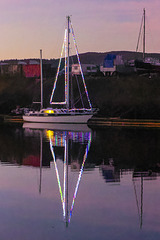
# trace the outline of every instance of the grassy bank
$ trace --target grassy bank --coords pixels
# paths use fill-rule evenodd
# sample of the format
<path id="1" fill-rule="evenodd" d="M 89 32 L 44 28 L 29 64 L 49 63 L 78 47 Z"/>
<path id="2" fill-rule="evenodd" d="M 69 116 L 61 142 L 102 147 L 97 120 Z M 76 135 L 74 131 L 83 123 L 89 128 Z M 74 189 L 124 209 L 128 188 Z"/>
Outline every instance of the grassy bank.
<path id="1" fill-rule="evenodd" d="M 144 119 L 160 119 L 160 77 L 155 77 L 149 78 L 148 76 L 144 77 L 140 77 L 135 75 L 136 76 L 106 77 L 86 77 L 86 82 L 90 98 L 92 103 L 94 107 L 98 107 L 100 109 L 99 116 L 112 117 Z M 40 82 L 34 79 L 28 79 L 16 77 L 12 77 L 0 78 L 0 113 L 8 113 L 18 105 L 21 107 L 31 106 L 32 102 L 40 100 Z M 45 107 L 49 107 L 49 100 L 52 89 L 53 83 L 53 79 L 44 80 L 44 103 Z M 62 95 L 62 84 L 60 84 L 58 93 L 59 92 L 58 96 Z M 74 88 L 74 94 L 77 95 L 77 90 Z"/>
<path id="2" fill-rule="evenodd" d="M 160 77 L 151 77 L 153 78 L 146 77 L 133 76 L 129 77 L 119 77 L 112 78 L 114 77 L 106 78 L 88 78 L 87 83 L 92 102 L 100 109 L 99 114 L 100 116 L 111 117 L 130 118 L 135 119 L 133 118 L 140 119 L 160 119 Z"/>

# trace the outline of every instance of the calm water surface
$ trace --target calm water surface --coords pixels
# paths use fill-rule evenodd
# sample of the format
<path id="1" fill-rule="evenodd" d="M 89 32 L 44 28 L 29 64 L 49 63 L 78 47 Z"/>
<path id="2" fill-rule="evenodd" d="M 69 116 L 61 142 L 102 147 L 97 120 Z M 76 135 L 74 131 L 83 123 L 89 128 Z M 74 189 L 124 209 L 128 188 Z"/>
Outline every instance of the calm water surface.
<path id="1" fill-rule="evenodd" d="M 142 129 L 108 128 L 104 130 L 92 131 L 86 128 L 82 130 L 81 128 L 70 131 L 69 129 L 49 130 L 32 129 L 27 126 L 5 124 L 0 126 L 0 240 L 14 239 L 19 240 L 48 240 L 52 239 L 61 240 L 65 239 L 70 240 L 74 239 L 101 240 L 133 239 L 142 240 L 160 240 L 160 209 L 159 205 L 160 201 L 160 129 Z"/>

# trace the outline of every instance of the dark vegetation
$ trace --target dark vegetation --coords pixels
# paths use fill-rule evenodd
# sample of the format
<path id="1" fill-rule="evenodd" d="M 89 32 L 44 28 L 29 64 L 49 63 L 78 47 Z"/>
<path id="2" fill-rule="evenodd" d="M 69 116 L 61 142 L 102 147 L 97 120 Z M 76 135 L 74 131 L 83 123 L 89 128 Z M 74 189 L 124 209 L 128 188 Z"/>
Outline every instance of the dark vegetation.
<path id="1" fill-rule="evenodd" d="M 133 75 L 131 76 L 117 76 L 113 77 L 91 76 L 86 76 L 86 82 L 89 94 L 93 107 L 96 107 L 100 109 L 98 115 L 108 117 L 132 118 L 143 119 L 160 119 L 160 76 L 152 76 L 151 78 L 148 76 L 141 76 Z M 40 101 L 40 80 L 23 78 L 18 76 L 12 77 L 0 77 L 0 114 L 9 114 L 11 110 L 16 108 L 17 104 L 21 107 L 39 107 L 38 103 L 37 105 L 32 103 L 35 102 Z M 53 86 L 54 78 L 50 79 L 44 79 L 44 107 L 50 107 L 49 102 L 50 97 Z M 61 82 L 58 88 L 59 88 L 59 92 L 58 97 L 63 93 L 62 89 L 63 87 Z M 79 91 L 75 88 L 73 90 L 74 95 L 77 96 Z"/>
<path id="2" fill-rule="evenodd" d="M 85 79 L 91 101 L 94 107 L 100 108 L 98 115 L 108 117 L 132 118 L 147 119 L 160 119 L 160 76 L 156 75 L 152 76 L 140 76 L 136 75 L 107 77 L 101 76 L 87 76 Z M 40 79 L 28 79 L 21 76 L 15 75 L 13 76 L 0 76 L 0 114 L 8 114 L 18 106 L 23 107 L 28 107 L 39 108 L 40 104 L 33 104 L 33 102 L 40 101 Z M 80 54 L 81 63 L 91 63 L 99 65 L 103 63 L 103 60 L 107 53 L 96 53 L 88 53 Z M 44 107 L 53 107 L 49 105 L 49 103 L 54 81 L 54 76 L 44 76 Z M 142 59 L 142 54 L 133 52 L 121 51 L 115 52 L 109 52 L 120 55 L 125 61 L 138 58 L 138 59 Z M 62 79 L 60 79 L 60 83 L 57 86 L 58 92 L 57 99 L 61 98 L 64 92 L 63 88 Z M 73 79 L 73 94 L 77 99 L 78 95 L 78 90 L 75 86 L 76 79 Z M 53 59 L 49 60 L 42 60 L 55 66 L 58 64 L 58 59 Z M 151 57 L 160 59 L 160 54 L 146 54 L 146 57 Z M 11 60 L 7 62 L 15 63 L 18 61 L 16 60 Z"/>
<path id="3" fill-rule="evenodd" d="M 144 119 L 160 119 L 160 77 L 154 77 L 150 78 L 147 76 L 143 76 L 145 77 L 135 75 L 133 76 L 118 77 L 96 78 L 91 78 L 87 79 L 87 83 L 92 102 L 100 109 L 99 114 L 101 116 L 112 117 Z"/>
<path id="4" fill-rule="evenodd" d="M 32 101 L 34 88 L 36 84 L 35 85 L 35 81 L 32 80 L 34 79 L 26 79 L 22 77 L 16 76 L 12 77 L 4 76 L 2 77 L 1 75 L 0 80 L 0 113 L 4 113 L 6 114 L 8 113 L 18 105 L 23 106 L 30 104 L 31 104 Z"/>

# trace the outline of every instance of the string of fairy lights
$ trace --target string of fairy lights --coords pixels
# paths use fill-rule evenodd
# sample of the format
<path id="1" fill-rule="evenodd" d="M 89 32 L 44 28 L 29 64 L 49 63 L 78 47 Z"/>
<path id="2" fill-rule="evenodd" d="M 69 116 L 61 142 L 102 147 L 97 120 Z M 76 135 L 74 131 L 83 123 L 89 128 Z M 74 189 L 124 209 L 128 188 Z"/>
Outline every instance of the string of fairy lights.
<path id="1" fill-rule="evenodd" d="M 66 58 L 66 49 L 67 33 L 67 29 L 65 29 L 64 39 L 63 43 L 60 57 L 58 66 L 56 75 L 54 84 L 52 92 L 50 99 L 50 104 L 66 104 L 66 93 L 65 96 L 65 101 L 63 102 L 52 102 L 54 93 L 55 91 L 58 78 L 60 70 L 62 60 L 64 49 L 65 47 L 65 60 Z M 66 68 L 66 59 L 65 61 L 65 70 Z M 66 80 L 66 74 L 65 76 L 65 82 Z M 65 84 L 66 86 L 66 81 Z"/>
<path id="2" fill-rule="evenodd" d="M 89 137 L 87 146 L 85 152 L 83 159 L 82 165 L 80 171 L 79 170 L 79 175 L 76 186 L 75 191 L 73 197 L 72 205 L 71 206 L 70 213 L 68 221 L 70 222 L 73 210 L 74 205 L 75 203 L 75 199 L 76 199 L 79 186 L 81 178 L 83 173 L 85 162 L 87 158 L 91 143 L 91 133 L 89 133 Z"/>
<path id="3" fill-rule="evenodd" d="M 68 222 L 68 224 L 71 220 L 72 215 L 75 202 L 77 195 L 78 190 L 80 183 L 81 178 L 84 170 L 84 166 L 87 158 L 91 143 L 92 139 L 92 135 L 90 131 L 88 134 L 88 140 L 84 156 L 83 155 L 83 160 L 76 185 L 71 206 L 69 213 L 66 212 L 66 203 L 67 203 L 66 198 L 66 190 L 67 184 L 66 186 L 67 166 L 67 144 L 68 136 L 67 131 L 66 133 L 63 140 L 64 154 L 64 166 L 63 185 L 63 191 L 62 193 L 62 188 L 61 186 L 59 173 L 55 155 L 54 151 L 54 147 L 53 143 L 55 142 L 52 138 L 51 134 L 50 137 L 50 148 L 52 155 L 54 163 L 56 174 L 61 201 L 62 205 L 63 213 L 64 220 Z M 65 218 L 68 217 L 68 219 Z"/>
<path id="4" fill-rule="evenodd" d="M 56 174 L 58 185 L 59 190 L 62 204 L 63 211 L 63 215 L 65 218 L 65 196 L 63 192 L 62 191 L 60 180 L 60 178 L 57 165 L 54 151 L 51 139 L 50 140 L 50 148 L 52 155 L 54 163 Z"/>
<path id="5" fill-rule="evenodd" d="M 67 66 L 68 57 L 67 55 L 68 43 L 67 39 L 68 31 L 72 33 L 73 40 L 75 49 L 78 62 L 82 79 L 84 87 L 88 102 L 89 106 L 89 109 L 88 108 L 84 108 L 76 109 L 76 110 L 91 110 L 92 108 L 91 101 L 90 101 L 87 89 L 82 68 L 80 61 L 77 44 L 76 41 L 74 32 L 72 24 L 70 18 L 69 19 L 69 30 L 66 26 L 65 30 L 64 39 L 61 52 L 61 56 L 60 57 L 57 71 L 53 88 L 52 93 L 50 99 L 50 104 L 61 105 L 66 105 L 68 101 L 68 87 L 67 76 L 69 74 L 69 70 Z M 65 87 L 65 101 L 58 101 L 54 102 L 53 99 L 54 94 L 56 89 L 57 81 L 60 73 L 60 69 L 62 61 L 62 59 L 64 51 L 65 51 Z M 72 109 L 69 110 L 75 110 L 74 108 Z"/>
<path id="6" fill-rule="evenodd" d="M 81 65 L 79 56 L 78 49 L 76 41 L 74 32 L 73 27 L 71 22 L 71 30 L 73 37 L 74 44 L 75 48 L 78 61 L 78 62 L 80 69 L 81 74 L 84 86 L 86 95 L 87 97 L 90 108 L 91 110 L 92 108 L 92 107 L 89 97 L 87 89 L 85 82 L 84 75 L 82 70 L 82 66 Z"/>

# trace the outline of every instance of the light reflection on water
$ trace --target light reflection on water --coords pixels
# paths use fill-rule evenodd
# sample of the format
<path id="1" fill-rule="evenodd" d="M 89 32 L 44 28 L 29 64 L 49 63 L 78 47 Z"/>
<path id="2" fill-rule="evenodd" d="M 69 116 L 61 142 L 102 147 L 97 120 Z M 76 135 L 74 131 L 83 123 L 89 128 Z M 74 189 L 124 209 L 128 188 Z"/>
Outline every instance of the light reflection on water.
<path id="1" fill-rule="evenodd" d="M 160 238 L 160 233 L 159 224 L 160 220 L 159 205 L 160 194 L 159 190 L 160 186 L 160 162 L 159 158 L 160 154 L 160 132 L 156 130 L 138 129 L 114 129 L 109 128 L 104 131 L 86 131 L 45 130 L 22 128 L 21 126 L 3 125 L 0 130 L 0 207 L 0 239 L 11 239 L 13 235 L 15 239 L 93 239 L 154 239 L 156 240 Z"/>

